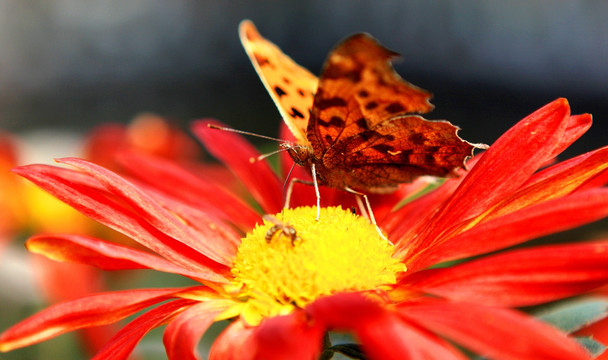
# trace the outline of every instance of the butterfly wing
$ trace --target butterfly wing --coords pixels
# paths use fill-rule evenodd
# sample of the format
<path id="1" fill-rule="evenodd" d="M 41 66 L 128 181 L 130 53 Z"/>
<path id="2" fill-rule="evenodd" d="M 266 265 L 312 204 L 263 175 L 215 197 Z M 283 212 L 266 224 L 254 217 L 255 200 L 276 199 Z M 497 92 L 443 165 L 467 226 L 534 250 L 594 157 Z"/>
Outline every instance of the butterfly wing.
<path id="1" fill-rule="evenodd" d="M 457 134 L 458 128 L 446 121 L 429 121 L 417 115 L 395 117 L 363 131 L 356 135 L 338 142 L 324 153 L 323 162 L 327 168 L 346 169 L 348 176 L 352 176 L 351 187 L 366 189 L 388 187 L 411 181 L 420 176 L 428 175 L 442 177 L 454 175 L 456 168 L 465 168 L 465 159 L 471 156 L 475 146 L 461 139 Z"/>
<path id="2" fill-rule="evenodd" d="M 455 168 L 464 166 L 464 161 L 471 153 L 474 146 L 460 139 L 456 133 L 458 128 L 445 121 L 428 121 L 419 116 L 408 114 L 429 112 L 433 107 L 429 102 L 431 94 L 403 80 L 394 70 L 389 60 L 397 54 L 383 47 L 365 33 L 350 37 L 333 50 L 326 62 L 315 98 L 307 132 L 315 157 L 321 161 L 326 181 L 335 186 L 343 185 L 370 191 L 392 188 L 397 184 L 410 181 L 421 175 L 446 176 L 453 172 Z M 340 176 L 342 180 L 332 179 Z"/>
<path id="3" fill-rule="evenodd" d="M 307 70 L 296 63 L 286 55 L 274 44 L 261 36 L 252 22 L 244 19 L 239 26 L 239 35 L 242 43 L 253 65 L 280 112 L 283 119 L 299 144 L 308 145 L 306 131 L 314 98 L 318 83 L 318 78 Z"/>
<path id="4" fill-rule="evenodd" d="M 356 123 L 363 118 L 370 128 L 381 122 L 398 115 L 416 113 L 426 113 L 434 108 L 429 101 L 431 94 L 403 80 L 394 70 L 389 60 L 398 55 L 382 46 L 367 34 L 356 34 L 345 40 L 332 51 L 326 61 L 313 105 L 313 118 L 308 127 L 309 139 L 315 149 L 321 151 L 330 147 L 340 138 L 356 135 L 362 128 Z M 315 153 L 319 158 L 322 153 Z"/>

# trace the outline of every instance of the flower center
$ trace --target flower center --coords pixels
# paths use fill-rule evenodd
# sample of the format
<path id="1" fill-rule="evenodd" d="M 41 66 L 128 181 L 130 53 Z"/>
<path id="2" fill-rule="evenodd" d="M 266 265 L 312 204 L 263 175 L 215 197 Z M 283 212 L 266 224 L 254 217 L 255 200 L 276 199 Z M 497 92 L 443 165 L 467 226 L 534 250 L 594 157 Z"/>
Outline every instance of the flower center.
<path id="1" fill-rule="evenodd" d="M 379 236 L 375 227 L 363 218 L 337 207 L 322 208 L 319 221 L 315 220 L 316 208 L 302 207 L 283 211 L 266 219 L 263 225 L 256 227 L 243 239 L 236 256 L 232 270 L 234 281 L 232 285 L 238 296 L 246 300 L 242 313 L 243 318 L 250 324 L 257 324 L 265 317 L 286 314 L 297 308 L 301 308 L 320 297 L 346 291 L 359 291 L 377 289 L 387 289 L 396 282 L 397 274 L 406 270 L 406 266 L 393 256 L 393 246 Z"/>

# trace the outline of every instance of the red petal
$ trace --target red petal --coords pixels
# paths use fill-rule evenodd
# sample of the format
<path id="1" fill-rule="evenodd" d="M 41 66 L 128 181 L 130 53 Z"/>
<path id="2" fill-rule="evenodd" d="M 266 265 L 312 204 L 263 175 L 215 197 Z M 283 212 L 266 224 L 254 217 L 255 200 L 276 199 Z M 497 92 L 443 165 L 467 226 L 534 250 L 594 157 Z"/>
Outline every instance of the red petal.
<path id="1" fill-rule="evenodd" d="M 169 321 L 174 317 L 196 303 L 196 301 L 182 299 L 163 304 L 139 316 L 124 327 L 117 333 L 113 337 L 93 358 L 98 360 L 107 359 L 127 359 L 137 344 L 150 330 L 162 325 Z"/>
<path id="2" fill-rule="evenodd" d="M 420 237 L 419 235 L 424 227 L 431 223 L 432 218 L 458 187 L 464 179 L 466 172 L 462 169 L 459 173 L 459 177 L 446 179 L 438 188 L 423 196 L 407 204 L 397 211 L 390 214 L 382 221 L 381 227 L 389 232 L 389 239 L 395 243 L 397 248 L 396 255 L 401 256 L 404 252 L 411 253 L 418 253 L 420 249 L 424 249 L 428 248 L 430 239 Z M 469 168 L 473 168 L 481 157 L 478 155 L 466 162 Z"/>
<path id="3" fill-rule="evenodd" d="M 494 217 L 540 202 L 568 195 L 570 193 L 575 191 L 589 180 L 608 168 L 608 146 L 600 149 L 590 152 L 552 166 L 532 176 L 518 191 L 500 201 L 488 214 L 484 214 L 484 222 L 489 218 Z"/>
<path id="4" fill-rule="evenodd" d="M 608 215 L 608 189 L 600 188 L 572 194 L 563 198 L 555 199 L 531 206 L 509 214 L 484 222 L 465 231 L 426 251 L 418 253 L 416 257 L 406 261 L 409 271 L 424 268 L 439 262 L 481 254 L 515 245 L 545 235 L 562 231 L 601 219 Z"/>
<path id="5" fill-rule="evenodd" d="M 325 329 L 318 324 L 310 323 L 303 312 L 298 312 L 285 316 L 280 316 L 266 319 L 259 327 L 254 330 L 254 335 L 252 339 L 257 345 L 256 359 L 266 359 L 271 360 L 276 359 L 311 360 L 318 359 L 321 350 L 323 337 Z"/>
<path id="6" fill-rule="evenodd" d="M 438 360 L 457 359 L 463 360 L 468 358 L 446 341 L 431 333 L 394 315 L 387 312 L 384 316 L 361 324 L 357 333 L 357 338 L 362 342 L 365 353 L 369 355 L 370 359 L 392 359 L 396 360 L 407 359 L 421 359 L 430 360 L 434 359 Z"/>
<path id="7" fill-rule="evenodd" d="M 210 325 L 214 322 L 214 318 L 220 313 L 228 307 L 226 301 L 205 301 L 192 306 L 172 320 L 167 327 L 164 334 L 163 341 L 169 359 L 201 359 L 197 351 L 197 344 Z"/>
<path id="8" fill-rule="evenodd" d="M 260 220 L 260 216 L 246 203 L 232 192 L 218 185 L 211 179 L 207 178 L 204 170 L 195 174 L 179 166 L 174 162 L 130 152 L 120 154 L 119 158 L 128 171 L 147 183 L 151 184 L 153 188 L 160 190 L 184 202 L 214 213 L 221 218 L 238 225 L 244 230 L 250 230 Z"/>
<path id="9" fill-rule="evenodd" d="M 31 257 L 30 261 L 37 284 L 40 288 L 41 294 L 49 303 L 57 303 L 76 299 L 88 295 L 99 293 L 107 290 L 106 284 L 103 272 L 98 269 L 88 265 L 69 263 L 62 263 L 51 260 L 43 256 L 35 255 Z M 105 345 L 105 344 L 120 328 L 118 323 L 113 324 L 81 329 L 77 332 L 78 339 L 86 349 L 86 354 L 94 354 Z"/>
<path id="10" fill-rule="evenodd" d="M 608 170 L 604 170 L 604 171 L 592 178 L 587 181 L 587 182 L 577 189 L 577 191 L 580 191 L 594 188 L 606 186 L 608 183 Z"/>
<path id="11" fill-rule="evenodd" d="M 345 330 L 353 331 L 361 341 L 364 351 L 373 359 L 464 359 L 465 357 L 452 346 L 431 333 L 400 318 L 392 311 L 384 307 L 380 301 L 371 300 L 358 293 L 345 293 L 319 299 L 308 306 L 306 310 L 315 324 L 319 323 L 330 329 Z"/>
<path id="12" fill-rule="evenodd" d="M 93 219 L 132 238 L 170 261 L 190 271 L 200 272 L 199 277 L 212 281 L 219 282 L 225 281 L 223 274 L 227 269 L 196 252 L 191 248 L 161 232 L 153 226 L 146 222 L 135 212 L 118 203 L 116 198 L 104 190 L 99 188 L 99 184 L 91 184 L 94 180 L 81 173 L 45 165 L 30 165 L 17 168 L 13 171 L 26 178 L 64 202 Z"/>
<path id="13" fill-rule="evenodd" d="M 566 99 L 558 99 L 536 111 L 522 120 L 504 134 L 483 154 L 474 168 L 469 172 L 448 202 L 440 211 L 434 222 L 429 225 L 429 233 L 422 236 L 433 239 L 455 224 L 463 220 L 480 214 L 519 187 L 549 158 L 569 122 L 570 109 Z"/>
<path id="14" fill-rule="evenodd" d="M 608 283 L 608 242 L 603 242 L 530 248 L 491 256 L 446 268 L 423 271 L 403 279 L 404 286 L 455 300 L 481 303 L 479 304 L 515 307 L 534 305 L 585 292 Z"/>
<path id="15" fill-rule="evenodd" d="M 250 159 L 259 157 L 259 153 L 254 147 L 244 140 L 241 136 L 231 132 L 212 129 L 208 127 L 208 123 L 223 126 L 221 123 L 211 120 L 202 120 L 193 123 L 192 129 L 194 133 L 203 143 L 210 153 L 229 167 L 243 183 L 263 209 L 265 213 L 276 213 L 280 211 L 283 203 L 281 191 L 282 185 L 277 176 L 270 167 L 266 161 L 257 161 L 251 164 Z"/>
<path id="16" fill-rule="evenodd" d="M 421 228 L 428 223 L 436 213 L 438 209 L 449 197 L 458 186 L 463 178 L 450 178 L 443 183 L 440 187 L 429 193 L 407 204 L 397 211 L 389 214 L 382 220 L 381 227 L 387 231 L 390 239 L 397 246 L 397 254 L 401 255 L 400 251 L 407 247 L 407 251 L 411 251 L 419 247 L 426 248 L 426 244 L 418 243 L 419 239 L 414 235 L 419 233 Z"/>
<path id="17" fill-rule="evenodd" d="M 581 136 L 591 127 L 592 123 L 592 116 L 589 114 L 582 114 L 580 115 L 575 115 L 571 116 L 563 134 L 563 135 L 558 138 L 553 151 L 546 159 L 550 159 L 558 155 Z"/>
<path id="18" fill-rule="evenodd" d="M 152 199 L 166 209 L 177 216 L 180 220 L 191 233 L 193 238 L 200 239 L 214 239 L 210 244 L 214 248 L 216 253 L 229 254 L 231 258 L 236 254 L 236 250 L 241 241 L 242 233 L 234 229 L 233 225 L 228 222 L 221 219 L 218 212 L 211 208 L 207 207 L 201 203 L 191 205 L 164 193 L 155 188 L 145 184 L 136 183 L 136 186 L 143 191 Z"/>
<path id="19" fill-rule="evenodd" d="M 110 324 L 129 316 L 140 310 L 159 302 L 166 300 L 188 290 L 189 289 L 156 289 L 152 290 L 133 290 L 104 293 L 83 297 L 79 299 L 54 305 L 34 315 L 3 332 L 0 338 L 0 351 L 6 351 L 31 345 L 59 335 L 64 333 L 82 328 Z M 208 288 L 193 288 L 200 292 Z"/>
<path id="20" fill-rule="evenodd" d="M 214 213 L 212 209 L 204 209 L 200 204 L 196 205 L 190 205 L 154 189 L 144 186 L 147 193 L 156 201 L 171 212 L 175 214 L 184 222 L 195 238 L 202 239 L 214 239 L 211 243 L 218 253 L 229 254 L 235 255 L 243 233 L 236 230 L 230 222 L 221 220 L 218 213 Z M 252 229 L 247 228 L 246 232 Z"/>
<path id="21" fill-rule="evenodd" d="M 398 311 L 403 317 L 419 323 L 423 326 L 441 334 L 483 356 L 498 360 L 545 359 L 590 359 L 590 355 L 575 341 L 556 329 L 531 317 L 509 309 L 488 307 L 477 304 L 436 301 L 429 299 L 425 301 L 400 304 Z"/>
<path id="22" fill-rule="evenodd" d="M 93 266 L 105 270 L 150 269 L 170 273 L 178 274 L 196 279 L 199 274 L 195 272 L 189 272 L 160 257 L 128 247 L 99 239 L 76 235 L 36 235 L 27 240 L 26 245 L 30 252 L 41 254 L 53 260 L 64 262 L 74 262 Z"/>
<path id="23" fill-rule="evenodd" d="M 575 179 L 579 177 L 591 177 L 595 176 L 600 172 L 608 168 L 606 164 L 608 156 L 608 146 L 607 146 L 583 154 L 567 160 L 560 162 L 542 170 L 535 174 L 525 183 L 523 187 L 528 187 L 552 178 L 563 179 L 559 176 L 567 176 Z M 603 169 L 599 171 L 593 169 L 595 166 Z"/>
<path id="24" fill-rule="evenodd" d="M 148 195 L 162 206 L 178 217 L 193 234 L 194 237 L 200 239 L 215 239 L 211 244 L 217 253 L 232 254 L 231 259 L 236 254 L 236 250 L 241 242 L 242 232 L 238 232 L 229 221 L 221 220 L 217 213 L 212 209 L 204 209 L 204 206 L 185 203 L 179 199 L 174 198 L 146 185 L 139 185 Z M 247 227 L 247 232 L 251 229 Z"/>
<path id="25" fill-rule="evenodd" d="M 206 242 L 192 234 L 191 229 L 175 216 L 166 210 L 146 194 L 131 183 L 114 173 L 106 169 L 84 160 L 73 158 L 64 158 L 57 160 L 58 162 L 71 165 L 81 170 L 90 175 L 98 181 L 107 189 L 118 196 L 132 206 L 139 215 L 149 223 L 159 230 L 186 245 L 190 248 L 221 264 L 230 264 L 232 260 L 233 254 L 218 253 L 219 247 L 214 247 L 212 242 Z"/>
<path id="26" fill-rule="evenodd" d="M 209 360 L 254 360 L 257 349 L 257 343 L 253 341 L 254 327 L 246 327 L 242 321 L 236 320 L 225 329 L 214 341 L 210 349 L 209 356 Z"/>
<path id="27" fill-rule="evenodd" d="M 64 263 L 51 260 L 43 256 L 37 255 L 33 255 L 30 259 L 30 265 L 35 277 L 36 284 L 40 288 L 41 294 L 49 303 L 57 303 L 76 299 L 85 296 L 100 293 L 108 290 L 103 272 L 98 269 L 87 264 L 69 263 Z"/>
<path id="28" fill-rule="evenodd" d="M 331 296 L 323 297 L 314 301 L 314 302 L 307 306 L 306 310 L 315 321 L 322 322 L 325 327 L 335 329 L 356 329 L 359 324 L 366 322 L 383 315 L 384 310 L 378 303 L 367 298 L 360 293 L 342 293 Z"/>

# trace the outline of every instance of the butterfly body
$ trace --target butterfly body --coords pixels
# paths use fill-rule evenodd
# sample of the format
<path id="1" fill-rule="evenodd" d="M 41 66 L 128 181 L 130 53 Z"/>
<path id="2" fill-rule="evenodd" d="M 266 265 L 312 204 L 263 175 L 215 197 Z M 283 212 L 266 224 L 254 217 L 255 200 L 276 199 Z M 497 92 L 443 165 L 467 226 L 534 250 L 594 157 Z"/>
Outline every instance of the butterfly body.
<path id="1" fill-rule="evenodd" d="M 399 184 L 411 181 L 420 176 L 427 175 L 443 177 L 455 175 L 457 168 L 464 168 L 465 159 L 471 156 L 474 145 L 459 138 L 457 134 L 458 128 L 446 121 L 429 121 L 418 115 L 434 109 L 429 100 L 432 94 L 403 80 L 394 70 L 390 62 L 397 54 L 385 48 L 368 34 L 356 34 L 343 41 L 330 52 L 319 78 L 298 65 L 275 45 L 261 36 L 250 21 L 244 20 L 240 26 L 241 40 L 257 71 L 276 104 L 285 122 L 295 138 L 295 144 L 284 145 L 296 164 L 314 170 L 320 184 L 335 188 L 356 190 L 366 193 L 386 193 L 396 190 Z"/>
<path id="2" fill-rule="evenodd" d="M 286 145 L 288 152 L 296 164 L 309 169 L 314 163 L 319 184 L 339 189 L 348 188 L 371 193 L 389 193 L 397 189 L 399 184 L 409 182 L 420 176 L 430 175 L 441 177 L 452 176 L 456 164 L 469 154 L 455 148 L 447 149 L 448 155 L 429 152 L 426 135 L 434 132 L 437 125 L 445 127 L 452 126 L 446 122 L 436 123 L 424 132 L 419 131 L 429 122 L 418 116 L 405 116 L 396 118 L 376 128 L 368 128 L 367 125 L 360 124 L 359 135 L 337 142 L 323 151 L 315 151 L 312 146 L 293 144 Z M 411 132 L 407 129 L 418 129 Z"/>
<path id="3" fill-rule="evenodd" d="M 342 189 L 347 187 L 355 189 L 360 189 L 359 183 L 353 176 L 356 172 L 352 169 L 348 169 L 342 166 L 332 166 L 330 163 L 329 167 L 325 165 L 322 158 L 320 159 L 315 157 L 313 148 L 309 146 L 293 145 L 287 145 L 287 151 L 296 164 L 307 169 L 312 169 L 314 164 L 316 176 L 319 184 L 335 188 Z"/>

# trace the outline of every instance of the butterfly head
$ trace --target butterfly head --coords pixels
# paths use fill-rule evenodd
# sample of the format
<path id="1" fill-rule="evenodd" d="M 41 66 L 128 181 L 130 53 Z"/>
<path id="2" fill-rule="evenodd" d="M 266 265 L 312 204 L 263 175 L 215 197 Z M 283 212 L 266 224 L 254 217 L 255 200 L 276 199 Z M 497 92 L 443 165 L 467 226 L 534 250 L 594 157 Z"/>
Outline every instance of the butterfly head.
<path id="1" fill-rule="evenodd" d="M 297 165 L 302 166 L 309 169 L 313 160 L 313 149 L 309 146 L 291 143 L 281 143 L 281 147 L 286 150 Z"/>

